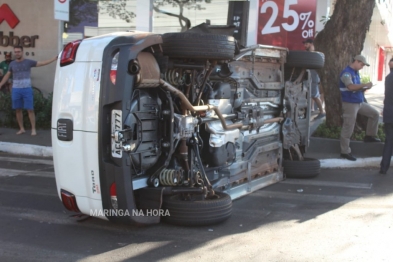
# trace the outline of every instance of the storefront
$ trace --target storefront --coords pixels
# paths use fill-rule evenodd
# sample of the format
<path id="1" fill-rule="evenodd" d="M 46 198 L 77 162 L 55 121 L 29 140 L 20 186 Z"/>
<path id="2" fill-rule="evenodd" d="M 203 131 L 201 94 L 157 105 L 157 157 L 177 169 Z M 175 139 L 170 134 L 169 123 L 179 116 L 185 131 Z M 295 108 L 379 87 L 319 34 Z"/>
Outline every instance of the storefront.
<path id="1" fill-rule="evenodd" d="M 151 31 L 156 33 L 179 32 L 185 29 L 188 24 L 194 26 L 204 22 L 208 22 L 213 25 L 233 24 L 237 26 L 237 37 L 241 38 L 242 33 L 244 45 L 262 44 L 283 46 L 293 49 L 303 49 L 302 41 L 307 38 L 313 38 L 323 27 L 323 18 L 330 16 L 333 0 L 300 0 L 296 1 L 284 0 L 261 1 L 257 0 L 243 1 L 217 0 L 208 0 L 192 1 L 182 7 L 183 12 L 180 16 L 180 6 L 169 4 L 165 1 L 133 0 L 102 1 L 96 0 L 85 1 L 79 0 L 70 0 L 70 18 L 68 22 L 59 21 L 54 19 L 54 1 L 65 1 L 61 0 L 4 0 L 0 7 L 0 61 L 4 56 L 4 52 L 12 52 L 14 45 L 19 44 L 24 46 L 24 57 L 40 61 L 49 59 L 59 52 L 64 44 L 74 40 L 117 31 L 137 30 L 142 31 Z M 383 20 L 390 14 L 383 14 L 382 9 L 377 5 L 370 30 L 365 41 L 363 53 L 371 62 L 372 66 L 364 70 L 374 82 L 385 75 L 386 61 L 391 55 L 386 53 L 385 47 L 392 46 L 388 40 L 390 20 Z M 55 67 L 54 63 L 47 66 L 33 69 L 32 74 L 33 85 L 48 93 L 53 90 Z M 243 7 L 246 1 L 247 10 Z"/>
<path id="2" fill-rule="evenodd" d="M 60 48 L 59 37 L 59 21 L 54 19 L 54 4 L 53 0 L 5 0 L 0 6 L 0 36 L 0 61 L 4 60 L 4 52 L 13 52 L 13 46 L 18 45 L 23 46 L 25 58 L 31 59 L 39 61 L 46 60 L 52 58 L 59 53 Z M 44 67 L 40 67 L 32 69 L 32 84 L 40 89 L 45 93 L 52 92 L 53 87 L 55 68 L 55 64 L 53 63 Z"/>

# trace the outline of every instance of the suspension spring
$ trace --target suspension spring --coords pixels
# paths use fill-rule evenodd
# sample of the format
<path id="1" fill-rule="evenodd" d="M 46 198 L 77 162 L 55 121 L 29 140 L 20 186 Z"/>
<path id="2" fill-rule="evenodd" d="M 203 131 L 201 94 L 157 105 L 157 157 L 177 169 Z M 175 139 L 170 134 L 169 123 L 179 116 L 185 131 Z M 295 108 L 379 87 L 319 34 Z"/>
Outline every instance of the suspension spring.
<path id="1" fill-rule="evenodd" d="M 183 180 L 183 178 L 182 174 L 180 170 L 172 169 L 163 169 L 160 173 L 159 178 L 160 184 L 164 186 L 175 186 L 181 184 Z"/>
<path id="2" fill-rule="evenodd" d="M 168 70 L 165 74 L 165 77 L 166 81 L 173 85 L 178 86 L 176 85 L 181 85 L 183 83 L 182 78 L 182 70 L 180 69 L 170 69 L 172 70 Z"/>

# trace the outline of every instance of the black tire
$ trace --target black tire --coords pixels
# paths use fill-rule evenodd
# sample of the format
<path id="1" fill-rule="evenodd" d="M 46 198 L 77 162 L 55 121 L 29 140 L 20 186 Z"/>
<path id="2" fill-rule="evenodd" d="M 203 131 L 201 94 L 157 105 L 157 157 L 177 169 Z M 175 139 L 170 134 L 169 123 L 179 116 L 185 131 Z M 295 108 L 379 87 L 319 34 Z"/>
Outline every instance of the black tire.
<path id="1" fill-rule="evenodd" d="M 310 178 L 315 177 L 320 174 L 320 161 L 317 159 L 309 158 L 305 158 L 304 161 L 294 160 L 283 160 L 283 164 L 284 172 L 288 178 Z"/>
<path id="2" fill-rule="evenodd" d="M 163 42 L 162 46 L 164 55 L 175 58 L 207 59 L 216 60 L 229 60 L 234 57 L 235 49 L 235 39 L 231 36 L 210 34 L 198 33 L 167 33 L 162 35 Z"/>
<path id="3" fill-rule="evenodd" d="M 309 69 L 319 69 L 323 68 L 324 64 L 324 57 L 323 53 L 318 52 L 300 51 L 289 51 L 287 58 L 287 60 L 285 66 L 288 67 L 299 67 Z"/>
<path id="4" fill-rule="evenodd" d="M 203 200 L 189 201 L 180 199 L 180 195 L 176 195 L 165 197 L 163 201 L 163 210 L 167 209 L 170 215 L 162 217 L 163 221 L 176 225 L 189 226 L 204 226 L 218 223 L 230 218 L 232 211 L 232 201 L 229 195 L 221 192 L 215 192 L 217 197 Z"/>

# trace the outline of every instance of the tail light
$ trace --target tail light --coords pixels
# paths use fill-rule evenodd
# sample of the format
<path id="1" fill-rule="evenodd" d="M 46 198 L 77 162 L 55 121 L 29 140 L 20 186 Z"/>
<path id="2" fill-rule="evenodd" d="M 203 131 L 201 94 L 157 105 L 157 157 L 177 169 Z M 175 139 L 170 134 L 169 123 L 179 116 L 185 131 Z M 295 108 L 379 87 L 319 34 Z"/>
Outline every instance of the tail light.
<path id="1" fill-rule="evenodd" d="M 60 66 L 65 66 L 73 63 L 75 60 L 77 50 L 82 40 L 77 40 L 69 43 L 65 46 L 61 55 L 60 64 Z"/>
<path id="2" fill-rule="evenodd" d="M 113 56 L 112 61 L 110 73 L 110 78 L 111 82 L 115 85 L 116 81 L 117 70 L 118 64 L 119 52 L 118 52 Z"/>
<path id="3" fill-rule="evenodd" d="M 63 203 L 67 210 L 76 212 L 80 212 L 80 211 L 77 205 L 75 196 L 71 193 L 62 189 L 61 190 L 61 198 Z"/>
<path id="4" fill-rule="evenodd" d="M 115 70 L 111 69 L 110 74 L 110 79 L 113 84 L 117 83 L 116 82 L 116 80 L 117 70 Z"/>
<path id="5" fill-rule="evenodd" d="M 116 185 L 117 184 L 113 183 L 110 188 L 110 194 L 112 207 L 115 209 L 118 209 L 117 194 L 116 189 Z"/>

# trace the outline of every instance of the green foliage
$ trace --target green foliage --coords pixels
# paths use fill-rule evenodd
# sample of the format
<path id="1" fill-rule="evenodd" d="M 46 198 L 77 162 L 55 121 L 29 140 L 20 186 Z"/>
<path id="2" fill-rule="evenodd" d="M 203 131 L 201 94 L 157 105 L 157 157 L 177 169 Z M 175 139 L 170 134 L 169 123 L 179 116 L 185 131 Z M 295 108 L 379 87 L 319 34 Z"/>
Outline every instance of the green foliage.
<path id="1" fill-rule="evenodd" d="M 113 18 L 115 19 L 119 18 L 129 23 L 136 17 L 135 13 L 128 10 L 127 5 L 128 0 L 118 0 L 116 1 L 101 1 L 100 5 L 99 10 L 101 14 L 107 14 Z"/>
<path id="2" fill-rule="evenodd" d="M 330 127 L 330 128 L 327 126 L 325 121 L 321 124 L 320 124 L 313 134 L 312 136 L 317 137 L 329 138 L 336 139 L 340 137 L 341 127 Z"/>
<path id="3" fill-rule="evenodd" d="M 361 74 L 360 76 L 361 80 L 361 83 L 364 84 L 371 82 L 371 79 L 369 75 L 365 74 Z"/>
<path id="4" fill-rule="evenodd" d="M 320 125 L 319 125 L 315 132 L 311 135 L 314 137 L 318 137 L 334 139 L 340 139 L 341 127 L 329 127 L 327 126 L 325 121 Z M 352 135 L 351 140 L 359 141 L 363 141 L 365 136 L 365 131 L 354 131 Z M 383 129 L 383 124 L 379 124 L 378 129 L 377 135 L 381 140 L 383 143 L 385 140 L 385 135 Z"/>
<path id="5" fill-rule="evenodd" d="M 323 25 L 327 25 L 325 24 L 330 20 L 330 16 L 322 16 L 320 20 L 321 23 L 322 21 Z"/>
<path id="6" fill-rule="evenodd" d="M 34 101 L 34 107 L 36 118 L 36 124 L 37 128 L 46 129 L 50 129 L 51 125 L 52 102 L 53 93 L 50 93 L 47 97 L 37 94 L 35 94 Z"/>
<path id="7" fill-rule="evenodd" d="M 36 117 L 36 129 L 49 129 L 51 126 L 52 97 L 52 92 L 45 98 L 40 92 L 34 92 L 34 109 Z M 0 92 L 0 125 L 5 127 L 18 128 L 18 125 L 16 119 L 15 112 L 12 108 L 11 94 Z M 31 128 L 30 122 L 28 116 L 27 111 L 23 109 L 24 128 Z"/>
<path id="8" fill-rule="evenodd" d="M 384 142 L 385 142 L 385 137 L 386 139 L 385 134 L 383 124 L 379 124 L 379 126 L 377 134 L 378 138 L 382 139 L 380 140 Z"/>
<path id="9" fill-rule="evenodd" d="M 15 113 L 12 112 L 14 111 L 10 109 L 12 108 L 11 95 L 8 93 L 6 93 L 0 92 L 0 126 L 10 126 L 6 123 L 10 122 L 8 121 L 15 118 Z"/>
<path id="10" fill-rule="evenodd" d="M 170 6 L 174 7 L 178 6 L 182 8 L 186 8 L 190 10 L 192 9 L 195 10 L 205 10 L 205 8 L 200 4 L 202 3 L 203 4 L 204 2 L 208 4 L 212 2 L 211 0 L 166 0 L 162 0 L 160 1 L 154 1 L 153 3 L 155 7 L 161 7 Z"/>

